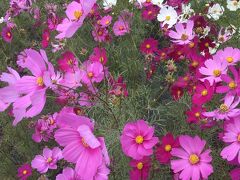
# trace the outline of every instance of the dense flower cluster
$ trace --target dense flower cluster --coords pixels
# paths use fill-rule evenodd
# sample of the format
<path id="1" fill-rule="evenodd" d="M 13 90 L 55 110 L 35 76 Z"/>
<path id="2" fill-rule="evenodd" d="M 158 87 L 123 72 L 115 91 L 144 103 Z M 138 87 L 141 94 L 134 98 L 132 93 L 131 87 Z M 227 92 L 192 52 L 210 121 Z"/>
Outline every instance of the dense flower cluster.
<path id="1" fill-rule="evenodd" d="M 31 137 L 36 144 L 42 142 L 47 144 L 39 154 L 32 158 L 32 161 L 19 167 L 17 175 L 19 179 L 26 179 L 31 176 L 33 170 L 40 174 L 45 174 L 54 169 L 59 169 L 58 173 L 55 178 L 59 180 L 104 180 L 109 179 L 111 162 L 105 139 L 98 130 L 98 122 L 87 115 L 84 110 L 94 108 L 99 103 L 103 103 L 111 117 L 119 128 L 123 128 L 118 138 L 123 152 L 130 160 L 130 168 L 129 177 L 133 180 L 142 180 L 149 179 L 151 172 L 156 171 L 156 165 L 169 165 L 175 179 L 192 180 L 208 179 L 214 171 L 212 161 L 211 150 L 202 136 L 179 134 L 174 137 L 173 132 L 169 132 L 160 137 L 154 134 L 159 131 L 151 121 L 141 119 L 127 123 L 122 127 L 119 123 L 111 109 L 111 105 L 117 104 L 129 96 L 126 83 L 122 75 L 117 76 L 110 67 L 109 55 L 105 45 L 109 45 L 116 39 L 131 35 L 134 13 L 129 10 L 122 10 L 118 15 L 114 15 L 114 8 L 117 4 L 117 0 L 105 0 L 102 4 L 94 0 L 75 0 L 65 5 L 63 17 L 57 10 L 58 6 L 54 4 L 46 4 L 47 13 L 43 21 L 40 8 L 33 5 L 35 0 L 10 0 L 9 7 L 1 21 L 2 26 L 1 37 L 7 43 L 14 42 L 14 34 L 17 29 L 14 19 L 24 13 L 29 13 L 35 21 L 34 27 L 43 27 L 40 45 L 41 49 L 30 47 L 18 53 L 16 63 L 19 69 L 7 67 L 8 71 L 1 74 L 0 81 L 4 83 L 4 87 L 0 88 L 0 112 L 8 111 L 13 118 L 13 126 L 17 126 L 24 119 L 37 119 L 30 125 L 34 132 Z M 129 0 L 131 6 L 141 13 L 140 17 L 142 21 L 150 23 L 157 23 L 162 36 L 168 43 L 164 47 L 156 36 L 150 35 L 137 45 L 144 60 L 144 68 L 148 81 L 157 73 L 159 67 L 165 67 L 167 87 L 171 94 L 173 100 L 178 101 L 186 93 L 191 100 L 191 104 L 186 113 L 186 123 L 200 128 L 202 132 L 205 128 L 220 127 L 222 132 L 220 139 L 226 144 L 219 154 L 223 159 L 237 167 L 230 172 L 232 180 L 238 180 L 240 176 L 240 84 L 240 72 L 239 68 L 240 54 L 240 49 L 226 46 L 220 50 L 221 45 L 231 39 L 236 32 L 236 28 L 231 25 L 227 27 L 216 27 L 214 23 L 223 16 L 225 9 L 236 12 L 240 7 L 240 1 L 228 0 L 225 8 L 220 3 L 212 3 L 206 4 L 206 17 L 194 11 L 189 0 Z M 79 58 L 77 53 L 67 49 L 67 40 L 76 36 L 78 30 L 86 25 L 91 27 L 90 33 L 95 44 L 95 49 L 82 49 L 81 53 L 91 52 L 84 60 Z M 49 99 L 54 97 L 56 103 L 61 106 L 61 111 L 50 114 L 41 115 Z M 60 52 L 60 57 L 54 61 L 50 59 L 51 55 L 49 49 L 53 53 Z M 184 69 L 179 77 L 178 69 L 184 62 Z M 107 100 L 101 97 L 104 92 Z"/>

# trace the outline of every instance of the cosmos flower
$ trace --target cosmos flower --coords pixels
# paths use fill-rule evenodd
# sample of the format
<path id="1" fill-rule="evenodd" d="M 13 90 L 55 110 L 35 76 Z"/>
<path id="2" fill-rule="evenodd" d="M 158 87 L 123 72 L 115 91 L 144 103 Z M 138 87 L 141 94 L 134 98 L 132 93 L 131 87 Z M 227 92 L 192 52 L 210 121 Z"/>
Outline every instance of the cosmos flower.
<path id="1" fill-rule="evenodd" d="M 157 19 L 158 21 L 164 23 L 162 24 L 163 26 L 168 25 L 168 28 L 170 28 L 177 23 L 177 18 L 178 16 L 176 11 L 173 7 L 169 6 L 163 6 L 160 10 L 159 14 L 157 15 Z"/>
<path id="2" fill-rule="evenodd" d="M 146 39 L 141 43 L 140 47 L 140 51 L 144 54 L 151 54 L 156 51 L 157 51 L 158 47 L 158 41 L 152 38 L 147 38 L 149 39 Z"/>
<path id="3" fill-rule="evenodd" d="M 29 176 L 30 177 L 32 174 L 32 169 L 30 165 L 28 164 L 23 164 L 22 166 L 18 168 L 18 174 L 17 175 L 20 180 L 27 180 Z"/>
<path id="4" fill-rule="evenodd" d="M 133 168 L 130 170 L 130 180 L 146 180 L 148 179 L 151 165 L 151 158 L 149 157 L 144 157 L 143 159 L 137 160 L 132 159 L 130 162 L 130 166 Z"/>
<path id="5" fill-rule="evenodd" d="M 11 42 L 13 38 L 13 34 L 12 33 L 11 28 L 10 28 L 6 26 L 7 27 L 3 27 L 2 30 L 1 35 L 4 41 L 8 43 L 10 43 Z"/>
<path id="6" fill-rule="evenodd" d="M 128 22 L 121 19 L 118 20 L 114 23 L 113 28 L 114 35 L 118 36 L 122 36 L 128 33 L 130 33 L 130 27 Z"/>

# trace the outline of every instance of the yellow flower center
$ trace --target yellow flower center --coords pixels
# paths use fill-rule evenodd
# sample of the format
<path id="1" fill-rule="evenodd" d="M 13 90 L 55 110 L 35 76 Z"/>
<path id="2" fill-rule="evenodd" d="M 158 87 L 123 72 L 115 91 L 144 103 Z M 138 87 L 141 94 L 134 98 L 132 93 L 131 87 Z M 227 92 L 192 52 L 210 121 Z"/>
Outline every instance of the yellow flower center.
<path id="1" fill-rule="evenodd" d="M 191 154 L 189 158 L 189 162 L 193 165 L 197 164 L 200 160 L 199 161 L 199 157 L 195 154 Z"/>
<path id="2" fill-rule="evenodd" d="M 164 149 L 166 149 L 164 150 L 168 152 L 172 150 L 172 146 L 168 144 L 169 145 L 166 145 Z"/>
<path id="3" fill-rule="evenodd" d="M 140 161 L 137 165 L 137 169 L 141 170 L 143 167 L 143 163 L 141 162 Z"/>
<path id="4" fill-rule="evenodd" d="M 200 117 L 200 113 L 198 112 L 196 112 L 195 115 L 195 117 L 198 117 L 196 118 Z"/>
<path id="5" fill-rule="evenodd" d="M 192 64 L 192 65 L 195 69 L 199 64 L 197 61 L 193 61 Z"/>
<path id="6" fill-rule="evenodd" d="M 237 84 L 233 81 L 228 84 L 229 88 L 234 89 L 237 87 Z"/>
<path id="7" fill-rule="evenodd" d="M 190 42 L 189 45 L 190 48 L 192 48 L 196 45 L 195 44 L 194 42 Z"/>
<path id="8" fill-rule="evenodd" d="M 220 107 L 220 111 L 224 113 L 227 112 L 228 112 L 229 109 L 227 105 L 225 104 L 221 104 Z"/>
<path id="9" fill-rule="evenodd" d="M 83 14 L 83 12 L 78 10 L 77 10 L 75 11 L 74 12 L 74 16 L 78 21 L 80 18 Z"/>
<path id="10" fill-rule="evenodd" d="M 25 169 L 22 173 L 24 174 L 22 175 L 26 175 L 28 171 L 26 170 Z"/>
<path id="11" fill-rule="evenodd" d="M 205 89 L 201 92 L 202 96 L 206 96 L 208 93 L 209 92 Z"/>
<path id="12" fill-rule="evenodd" d="M 213 75 L 216 77 L 219 77 L 221 75 L 221 71 L 218 69 L 217 69 L 213 71 Z"/>
<path id="13" fill-rule="evenodd" d="M 142 144 L 143 142 L 143 136 L 140 135 L 136 137 L 135 140 L 137 144 Z"/>
<path id="14" fill-rule="evenodd" d="M 147 3 L 150 3 L 152 1 L 150 0 L 146 0 Z"/>
<path id="15" fill-rule="evenodd" d="M 55 124 L 55 122 L 52 118 L 49 123 L 51 125 Z"/>
<path id="16" fill-rule="evenodd" d="M 152 13 L 152 11 L 148 11 L 148 15 L 151 15 Z"/>
<path id="17" fill-rule="evenodd" d="M 226 59 L 228 63 L 232 63 L 234 59 L 231 57 L 227 57 Z"/>
<path id="18" fill-rule="evenodd" d="M 125 29 L 124 28 L 123 26 L 119 26 L 119 30 L 121 31 Z"/>
<path id="19" fill-rule="evenodd" d="M 240 134 L 238 134 L 237 139 L 239 143 L 240 141 Z"/>
<path id="20" fill-rule="evenodd" d="M 165 20 L 168 21 L 171 19 L 171 16 L 166 16 Z"/>
<path id="21" fill-rule="evenodd" d="M 51 163 L 53 159 L 50 157 L 47 159 L 47 163 Z"/>
<path id="22" fill-rule="evenodd" d="M 204 45 L 206 46 L 204 47 L 209 47 L 209 43 L 206 42 Z"/>
<path id="23" fill-rule="evenodd" d="M 7 36 L 10 38 L 11 37 L 11 33 L 9 32 L 7 32 Z"/>
<path id="24" fill-rule="evenodd" d="M 102 64 L 104 60 L 104 58 L 103 57 L 99 57 L 101 58 L 99 59 Z"/>
<path id="25" fill-rule="evenodd" d="M 86 142 L 84 138 L 82 138 L 81 141 L 82 141 L 82 145 L 87 148 L 88 147 L 90 146 L 86 143 Z"/>
<path id="26" fill-rule="evenodd" d="M 87 74 L 89 78 L 91 78 L 95 75 L 91 72 L 90 72 Z"/>
<path id="27" fill-rule="evenodd" d="M 44 82 L 43 83 L 43 78 L 42 77 L 38 77 L 37 80 L 38 87 L 39 86 L 43 86 Z"/>
<path id="28" fill-rule="evenodd" d="M 146 47 L 148 49 L 151 47 L 150 44 L 147 44 Z"/>
<path id="29" fill-rule="evenodd" d="M 181 39 L 181 40 L 186 41 L 188 39 L 188 35 L 186 34 L 182 34 Z"/>
<path id="30" fill-rule="evenodd" d="M 68 65 L 72 65 L 73 64 L 73 60 L 71 59 L 70 58 L 67 62 Z"/>
<path id="31" fill-rule="evenodd" d="M 105 23 L 106 25 L 110 24 L 110 21 L 108 19 Z"/>

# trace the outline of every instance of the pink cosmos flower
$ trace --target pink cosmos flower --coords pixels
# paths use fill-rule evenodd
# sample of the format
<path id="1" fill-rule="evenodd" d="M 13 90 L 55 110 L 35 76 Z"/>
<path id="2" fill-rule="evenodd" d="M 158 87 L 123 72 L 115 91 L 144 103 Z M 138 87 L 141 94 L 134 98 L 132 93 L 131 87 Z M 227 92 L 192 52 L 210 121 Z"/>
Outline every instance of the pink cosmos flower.
<path id="1" fill-rule="evenodd" d="M 156 50 L 157 52 L 158 46 L 158 41 L 152 38 L 147 38 L 149 39 L 146 39 L 141 43 L 140 48 L 141 53 L 146 54 L 151 54 L 155 52 Z"/>
<path id="2" fill-rule="evenodd" d="M 221 75 L 226 74 L 227 74 L 227 64 L 222 62 L 218 60 L 216 56 L 214 56 L 213 59 L 206 60 L 204 64 L 206 66 L 199 69 L 199 72 L 203 75 L 208 76 L 204 78 L 201 78 L 201 81 L 208 80 L 212 86 L 214 82 L 217 83 L 222 81 L 221 79 Z"/>
<path id="3" fill-rule="evenodd" d="M 187 118 L 187 122 L 190 123 L 194 123 L 196 124 L 200 122 L 200 120 L 204 118 L 205 116 L 204 117 L 202 113 L 206 111 L 206 109 L 201 107 L 202 106 L 192 106 L 190 110 L 186 112 Z"/>
<path id="4" fill-rule="evenodd" d="M 83 0 L 78 1 L 80 2 L 72 1 L 67 7 L 66 13 L 67 17 L 57 26 L 57 30 L 59 33 L 56 37 L 57 39 L 70 38 L 74 35 L 77 30 L 82 26 L 84 20 L 91 10 L 93 6 L 96 2 L 96 0 L 87 1 Z"/>
<path id="5" fill-rule="evenodd" d="M 84 67 L 85 69 L 81 71 L 82 73 L 82 81 L 83 83 L 91 85 L 91 84 L 96 82 L 97 83 L 101 82 L 103 80 L 104 76 L 103 65 L 99 62 L 95 62 L 91 63 L 85 63 L 86 67 Z"/>
<path id="6" fill-rule="evenodd" d="M 149 21 L 156 19 L 157 16 L 159 12 L 159 7 L 154 5 L 150 5 L 145 8 L 144 9 L 142 12 L 142 19 L 145 20 L 151 20 Z"/>
<path id="7" fill-rule="evenodd" d="M 221 152 L 221 156 L 222 158 L 227 160 L 228 161 L 232 161 L 236 159 L 237 159 L 238 163 L 240 163 L 240 142 L 240 122 L 239 118 L 237 118 L 233 120 L 233 122 L 227 124 L 226 127 L 225 132 L 223 137 L 223 141 L 228 144 Z"/>
<path id="8" fill-rule="evenodd" d="M 42 43 L 42 48 L 47 48 L 49 44 L 50 38 L 50 33 L 48 29 L 45 29 L 43 32 L 42 36 L 42 40 L 41 45 Z"/>
<path id="9" fill-rule="evenodd" d="M 130 162 L 130 165 L 132 168 L 130 172 L 130 180 L 146 180 L 148 179 L 151 165 L 151 158 L 149 157 L 144 157 L 143 159 L 137 160 L 132 159 Z"/>
<path id="10" fill-rule="evenodd" d="M 195 93 L 194 94 L 192 98 L 192 100 L 193 104 L 198 105 L 198 106 L 210 101 L 211 100 L 214 93 L 214 91 L 215 87 L 210 85 L 209 81 L 207 80 L 205 80 L 204 83 L 199 83 L 196 87 Z"/>
<path id="11" fill-rule="evenodd" d="M 70 113 L 61 113 L 58 117 L 58 123 L 60 127 L 55 134 L 55 140 L 62 146 L 64 146 L 63 152 L 63 156 L 65 160 L 72 163 L 76 163 L 75 171 L 77 172 L 78 176 L 84 179 L 92 179 L 96 173 L 99 167 L 103 161 L 103 156 L 102 152 L 101 143 L 94 135 L 92 131 L 93 131 L 93 126 L 92 122 L 88 118 Z"/>
<path id="12" fill-rule="evenodd" d="M 72 168 L 66 167 L 68 168 L 64 168 L 61 174 L 59 174 L 56 176 L 56 180 L 77 180 L 77 178 L 78 178 L 76 173 L 75 172 Z"/>
<path id="13" fill-rule="evenodd" d="M 236 48 L 228 47 L 225 48 L 225 49 L 217 51 L 216 55 L 215 55 L 219 62 L 220 61 L 228 65 L 235 65 L 238 61 L 239 63 L 240 57 L 240 50 Z"/>
<path id="14" fill-rule="evenodd" d="M 119 19 L 114 23 L 113 27 L 113 31 L 115 36 L 122 36 L 128 33 L 130 33 L 130 27 L 128 22 L 121 19 Z"/>
<path id="15" fill-rule="evenodd" d="M 230 120 L 230 119 L 240 115 L 240 109 L 235 107 L 239 106 L 240 98 L 236 98 L 233 96 L 226 96 L 224 99 L 224 103 L 220 105 L 221 106 L 217 109 L 211 112 L 204 112 L 203 115 L 207 117 L 211 117 L 217 120 Z"/>
<path id="16" fill-rule="evenodd" d="M 211 164 L 212 158 L 210 155 L 210 151 L 209 149 L 203 152 L 204 147 L 206 143 L 206 141 L 205 140 L 201 140 L 198 136 L 192 137 L 185 135 L 183 135 L 179 137 L 179 141 L 181 148 L 173 148 L 171 152 L 172 155 L 181 159 L 171 160 L 171 168 L 174 172 L 175 173 L 180 173 L 179 178 L 184 180 L 189 179 L 198 180 L 203 179 L 207 179 L 209 175 L 213 173 L 213 168 Z"/>
<path id="17" fill-rule="evenodd" d="M 64 72 L 73 72 L 77 70 L 78 66 L 78 61 L 74 54 L 70 51 L 65 51 L 67 52 L 64 52 L 58 60 L 57 62 L 58 62 L 59 69 L 63 71 Z"/>
<path id="18" fill-rule="evenodd" d="M 28 164 L 23 164 L 22 166 L 18 168 L 18 174 L 17 175 L 20 180 L 27 180 L 29 176 L 30 177 L 32 174 L 32 169 L 30 165 Z"/>
<path id="19" fill-rule="evenodd" d="M 109 26 L 110 25 L 112 20 L 112 16 L 108 15 L 103 17 L 99 20 L 99 25 L 101 25 L 101 27 L 105 28 Z"/>
<path id="20" fill-rule="evenodd" d="M 219 93 L 226 93 L 228 95 L 240 95 L 240 83 L 239 72 L 237 72 L 237 70 L 233 67 L 235 66 L 229 66 L 229 69 L 232 73 L 234 77 L 234 79 L 229 76 L 230 75 L 225 74 L 221 75 L 221 80 L 226 83 L 228 84 L 224 85 L 221 85 L 217 87 L 216 88 L 216 92 Z"/>
<path id="21" fill-rule="evenodd" d="M 106 28 L 102 28 L 102 27 L 96 25 L 93 30 L 92 33 L 92 35 L 95 41 L 98 42 L 105 42 L 106 40 L 106 38 L 108 34 L 108 30 Z"/>
<path id="22" fill-rule="evenodd" d="M 7 27 L 3 27 L 2 30 L 1 35 L 4 41 L 8 43 L 10 43 L 11 42 L 13 38 L 13 34 L 12 33 L 11 28 L 10 28 L 6 26 Z"/>
<path id="23" fill-rule="evenodd" d="M 31 165 L 33 168 L 37 169 L 38 172 L 42 174 L 47 172 L 49 168 L 50 169 L 57 169 L 57 165 L 56 165 L 59 160 L 62 159 L 62 152 L 60 148 L 56 147 L 52 149 L 52 150 L 46 147 L 46 148 L 43 149 L 43 155 L 36 155 L 34 159 L 32 160 Z"/>
<path id="24" fill-rule="evenodd" d="M 153 136 L 154 132 L 154 128 L 150 126 L 143 120 L 138 120 L 134 122 L 127 123 L 124 128 L 122 134 L 120 138 L 121 146 L 122 144 L 122 149 L 125 154 L 126 155 L 133 158 L 137 160 L 141 159 L 145 156 L 149 156 L 153 154 L 153 147 L 157 144 L 158 140 L 158 138 Z"/>
<path id="25" fill-rule="evenodd" d="M 103 64 L 104 65 L 106 64 L 108 59 L 107 60 L 106 49 L 104 48 L 95 47 L 92 54 L 90 55 L 89 60 L 93 62 L 99 62 Z"/>
<path id="26" fill-rule="evenodd" d="M 231 179 L 234 180 L 239 180 L 240 178 L 240 168 L 237 168 L 233 169 L 230 173 Z"/>
<path id="27" fill-rule="evenodd" d="M 163 164 L 166 164 L 170 162 L 171 156 L 172 158 L 171 152 L 173 148 L 177 148 L 179 147 L 179 143 L 178 138 L 174 139 L 174 137 L 171 133 L 167 133 L 166 135 L 162 137 L 160 146 L 157 149 L 156 153 L 156 157 L 159 162 Z"/>
<path id="28" fill-rule="evenodd" d="M 173 41 L 173 42 L 181 45 L 186 44 L 188 44 L 194 37 L 193 29 L 194 23 L 192 20 L 188 20 L 185 27 L 184 28 L 184 24 L 180 23 L 176 24 L 175 26 L 176 32 L 172 30 L 171 29 L 168 35 L 173 39 L 176 39 L 171 41 Z"/>

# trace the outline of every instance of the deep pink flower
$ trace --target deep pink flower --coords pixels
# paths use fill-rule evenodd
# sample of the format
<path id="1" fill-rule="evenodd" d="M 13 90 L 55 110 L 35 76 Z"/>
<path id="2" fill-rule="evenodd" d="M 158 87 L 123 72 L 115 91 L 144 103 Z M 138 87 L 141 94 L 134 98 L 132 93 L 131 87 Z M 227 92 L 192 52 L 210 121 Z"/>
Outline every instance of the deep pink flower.
<path id="1" fill-rule="evenodd" d="M 134 122 L 127 123 L 124 128 L 122 134 L 120 138 L 121 143 L 123 152 L 128 156 L 133 158 L 137 160 L 141 159 L 145 156 L 149 156 L 153 154 L 153 147 L 157 144 L 158 140 L 158 138 L 153 136 L 154 132 L 154 127 L 149 126 L 144 120 L 138 120 Z"/>
<path id="2" fill-rule="evenodd" d="M 63 152 L 63 156 L 65 160 L 72 163 L 76 163 L 75 170 L 80 178 L 87 179 L 92 179 L 96 173 L 99 167 L 103 161 L 102 146 L 100 141 L 94 136 L 93 132 L 93 125 L 91 121 L 86 117 L 76 115 L 72 113 L 61 113 L 58 117 L 58 123 L 61 128 L 56 131 L 55 135 L 55 139 L 60 145 L 64 147 Z"/>
<path id="3" fill-rule="evenodd" d="M 96 25 L 93 30 L 92 33 L 92 35 L 95 41 L 98 42 L 105 42 L 106 40 L 106 38 L 108 34 L 108 30 L 105 28 L 100 27 L 102 26 L 98 26 Z"/>
<path id="4" fill-rule="evenodd" d="M 42 48 L 47 48 L 49 44 L 50 38 L 50 33 L 48 29 L 45 29 L 43 32 L 42 36 L 42 40 L 41 45 L 42 43 Z"/>
<path id="5" fill-rule="evenodd" d="M 32 174 L 32 169 L 30 165 L 28 164 L 23 164 L 22 166 L 18 168 L 18 174 L 17 175 L 20 180 L 27 180 L 29 176 L 30 177 Z"/>
<path id="6" fill-rule="evenodd" d="M 8 43 L 10 43 L 11 42 L 13 38 L 13 34 L 12 33 L 11 28 L 10 28 L 6 26 L 7 27 L 3 27 L 2 30 L 1 35 L 4 41 Z"/>
<path id="7" fill-rule="evenodd" d="M 126 83 L 124 83 L 122 75 L 121 77 L 120 75 L 116 81 L 111 75 L 109 79 L 109 84 L 110 88 L 109 93 L 110 94 L 117 96 L 122 96 L 126 97 L 128 96 L 128 92 Z"/>
<path id="8" fill-rule="evenodd" d="M 194 104 L 199 105 L 199 106 L 205 103 L 210 101 L 212 99 L 214 92 L 215 87 L 210 85 L 210 84 L 208 80 L 205 80 L 204 83 L 199 83 L 196 87 L 195 93 L 194 94 L 192 98 L 193 105 Z"/>
<path id="9" fill-rule="evenodd" d="M 57 62 L 60 70 L 62 70 L 64 72 L 73 72 L 77 70 L 78 66 L 78 61 L 74 54 L 70 51 L 65 51 L 67 52 L 64 52 L 58 60 Z"/>
<path id="10" fill-rule="evenodd" d="M 128 22 L 121 19 L 119 19 L 114 23 L 113 27 L 113 31 L 115 36 L 122 36 L 128 33 L 130 33 L 130 27 Z"/>
<path id="11" fill-rule="evenodd" d="M 167 133 L 166 135 L 162 137 L 160 141 L 161 141 L 161 143 L 159 147 L 157 149 L 156 153 L 156 157 L 157 159 L 160 163 L 165 164 L 169 163 L 172 156 L 171 154 L 172 148 L 176 148 L 179 147 L 179 143 L 178 138 L 174 139 L 174 137 L 171 133 Z"/>
<path id="12" fill-rule="evenodd" d="M 141 43 L 140 48 L 141 53 L 146 54 L 151 54 L 155 52 L 156 50 L 157 52 L 158 46 L 158 41 L 152 38 L 147 38 L 149 39 L 146 39 Z"/>
<path id="13" fill-rule="evenodd" d="M 133 158 L 130 162 L 130 165 L 132 168 L 130 172 L 130 180 L 146 180 L 148 179 L 151 165 L 151 158 L 149 157 L 145 157 L 139 160 L 135 160 Z"/>
<path id="14" fill-rule="evenodd" d="M 101 82 L 103 80 L 104 76 L 103 65 L 99 62 L 95 62 L 88 64 L 87 62 L 86 66 L 84 70 L 82 70 L 82 82 L 88 85 L 92 85 L 91 84 L 96 82 L 97 83 Z"/>
<path id="15" fill-rule="evenodd" d="M 230 175 L 232 180 L 240 180 L 240 168 L 237 168 L 233 169 L 231 172 L 230 170 Z"/>
<path id="16" fill-rule="evenodd" d="M 213 59 L 209 59 L 205 61 L 204 65 L 206 66 L 199 69 L 199 72 L 203 75 L 208 76 L 200 79 L 203 80 L 201 81 L 208 80 L 212 86 L 214 82 L 217 83 L 222 81 L 221 79 L 221 75 L 226 74 L 227 74 L 227 64 L 220 61 L 219 60 L 217 56 L 213 56 Z"/>
<path id="17" fill-rule="evenodd" d="M 206 111 L 206 109 L 201 107 L 202 106 L 198 106 L 194 105 L 196 106 L 192 106 L 190 110 L 186 112 L 187 118 L 187 122 L 190 123 L 194 123 L 196 124 L 200 122 L 200 120 L 202 120 L 205 116 L 204 117 L 202 113 Z"/>
<path id="18" fill-rule="evenodd" d="M 106 50 L 107 49 L 103 48 L 96 47 L 97 48 L 94 48 L 93 52 L 90 56 L 89 59 L 90 60 L 93 62 L 99 62 L 103 64 L 104 66 L 107 62 L 107 57 Z"/>
<path id="19" fill-rule="evenodd" d="M 226 127 L 225 132 L 223 137 L 223 141 L 228 144 L 221 152 L 221 154 L 222 158 L 228 160 L 228 161 L 232 161 L 236 158 L 239 164 L 240 162 L 240 158 L 239 160 L 240 152 L 240 122 L 239 118 L 235 118 L 233 122 L 227 124 Z"/>
<path id="20" fill-rule="evenodd" d="M 217 52 L 215 56 L 217 57 L 218 61 L 222 61 L 221 62 L 226 64 L 229 65 L 235 65 L 238 61 L 239 63 L 240 57 L 240 50 L 236 48 L 228 47 L 225 48 L 225 49 L 217 51 Z"/>
<path id="21" fill-rule="evenodd" d="M 194 180 L 207 179 L 209 175 L 213 173 L 213 168 L 211 164 L 212 158 L 210 155 L 210 151 L 209 149 L 203 152 L 206 142 L 205 140 L 201 140 L 198 136 L 192 137 L 186 135 L 182 135 L 179 137 L 179 141 L 181 148 L 173 148 L 171 152 L 172 155 L 180 159 L 175 160 L 171 160 L 171 168 L 174 172 L 175 173 L 180 173 L 179 178 L 182 179 L 192 179 Z"/>
<path id="22" fill-rule="evenodd" d="M 234 66 L 229 66 L 229 70 L 230 70 L 234 77 L 234 79 L 229 76 L 230 75 L 225 74 L 221 75 L 221 80 L 226 83 L 228 84 L 225 85 L 221 85 L 216 87 L 216 92 L 219 93 L 226 93 L 228 95 L 240 95 L 240 82 L 239 71 L 238 73 Z"/>
<path id="23" fill-rule="evenodd" d="M 98 21 L 99 23 L 99 25 L 102 25 L 100 26 L 104 28 L 107 27 L 111 24 L 112 18 L 112 16 L 108 15 L 103 17 Z"/>
<path id="24" fill-rule="evenodd" d="M 171 29 L 168 35 L 173 39 L 176 39 L 171 41 L 173 41 L 173 42 L 181 45 L 186 44 L 188 44 L 194 37 L 193 29 L 194 23 L 193 21 L 189 20 L 188 20 L 185 27 L 184 28 L 184 24 L 180 23 L 176 24 L 175 26 L 176 32 L 172 30 Z"/>
<path id="25" fill-rule="evenodd" d="M 145 8 L 144 9 L 142 12 L 142 19 L 145 20 L 151 20 L 149 21 L 156 19 L 157 16 L 159 12 L 159 8 L 158 6 L 150 5 Z"/>
<path id="26" fill-rule="evenodd" d="M 239 97 L 235 98 L 234 96 L 226 96 L 224 99 L 224 103 L 220 105 L 221 106 L 217 109 L 211 112 L 204 112 L 203 115 L 207 117 L 211 117 L 217 120 L 230 120 L 232 118 L 236 117 L 240 115 L 240 109 L 235 107 L 237 107 L 239 105 L 240 99 Z"/>
<path id="27" fill-rule="evenodd" d="M 57 169 L 57 163 L 61 158 L 62 160 L 62 152 L 60 148 L 56 147 L 52 149 L 52 150 L 48 148 L 44 148 L 43 151 L 43 155 L 36 155 L 34 159 L 32 161 L 31 166 L 36 169 L 37 169 L 38 172 L 42 174 L 47 172 L 49 168 L 50 169 Z"/>

